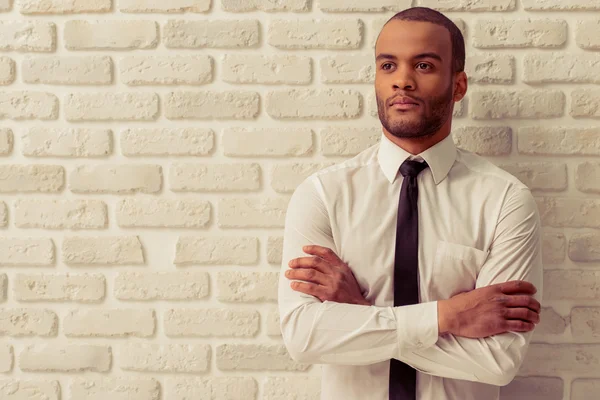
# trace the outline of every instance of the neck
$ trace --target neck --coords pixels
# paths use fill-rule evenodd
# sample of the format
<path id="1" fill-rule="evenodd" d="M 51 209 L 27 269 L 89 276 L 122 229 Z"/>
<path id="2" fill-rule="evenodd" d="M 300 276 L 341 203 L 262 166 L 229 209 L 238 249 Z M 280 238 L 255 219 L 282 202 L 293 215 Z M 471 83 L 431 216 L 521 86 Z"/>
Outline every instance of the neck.
<path id="1" fill-rule="evenodd" d="M 437 131 L 431 135 L 424 137 L 404 138 L 400 138 L 393 135 L 383 127 L 382 128 L 385 135 L 388 139 L 404 150 L 412 155 L 418 155 L 446 138 L 451 133 L 451 118 L 448 118 L 445 124 Z"/>

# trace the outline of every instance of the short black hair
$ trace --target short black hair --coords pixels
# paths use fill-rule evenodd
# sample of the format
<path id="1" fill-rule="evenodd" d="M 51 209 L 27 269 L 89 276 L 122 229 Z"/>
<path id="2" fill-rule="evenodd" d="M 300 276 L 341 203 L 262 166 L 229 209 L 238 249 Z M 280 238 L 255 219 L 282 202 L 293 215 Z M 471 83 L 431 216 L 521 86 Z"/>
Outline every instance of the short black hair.
<path id="1" fill-rule="evenodd" d="M 462 33 L 455 23 L 438 11 L 425 7 L 412 7 L 397 13 L 388 20 L 386 24 L 392 20 L 415 21 L 428 22 L 445 27 L 450 33 L 452 48 L 452 73 L 464 71 L 465 65 L 465 45 Z"/>

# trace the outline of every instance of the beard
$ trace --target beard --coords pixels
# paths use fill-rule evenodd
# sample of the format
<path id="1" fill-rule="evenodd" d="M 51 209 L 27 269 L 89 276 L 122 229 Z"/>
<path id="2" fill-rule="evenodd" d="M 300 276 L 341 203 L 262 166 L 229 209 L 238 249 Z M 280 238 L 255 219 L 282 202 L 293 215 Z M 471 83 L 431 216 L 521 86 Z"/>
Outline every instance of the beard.
<path id="1" fill-rule="evenodd" d="M 376 92 L 376 96 L 379 118 L 384 128 L 392 135 L 399 138 L 424 138 L 432 135 L 442 127 L 452 112 L 453 102 L 452 84 L 450 84 L 447 90 L 439 96 L 431 98 L 426 102 L 421 101 L 420 107 L 427 106 L 426 109 L 431 110 L 431 115 L 425 115 L 418 120 L 409 120 L 402 116 L 393 121 L 389 113 L 390 109 Z"/>

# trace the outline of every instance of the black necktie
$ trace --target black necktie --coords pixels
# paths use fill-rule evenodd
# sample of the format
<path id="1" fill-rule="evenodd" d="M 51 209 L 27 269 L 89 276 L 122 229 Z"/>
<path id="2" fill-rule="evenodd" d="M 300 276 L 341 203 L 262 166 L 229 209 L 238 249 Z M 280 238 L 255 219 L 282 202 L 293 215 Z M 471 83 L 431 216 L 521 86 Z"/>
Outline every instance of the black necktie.
<path id="1" fill-rule="evenodd" d="M 394 278 L 394 306 L 402 306 L 418 303 L 418 211 L 417 204 L 418 196 L 417 175 L 428 166 L 425 162 L 407 160 L 400 166 L 400 172 L 404 177 L 401 188 L 398 207 L 396 235 Z M 392 357 L 390 367 L 389 394 L 389 400 L 416 400 L 416 370 L 410 366 Z"/>

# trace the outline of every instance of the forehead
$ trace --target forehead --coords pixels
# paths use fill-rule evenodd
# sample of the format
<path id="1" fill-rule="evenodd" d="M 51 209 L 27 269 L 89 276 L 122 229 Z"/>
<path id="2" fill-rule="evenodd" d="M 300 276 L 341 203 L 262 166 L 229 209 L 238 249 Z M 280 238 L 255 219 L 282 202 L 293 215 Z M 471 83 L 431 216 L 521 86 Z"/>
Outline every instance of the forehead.
<path id="1" fill-rule="evenodd" d="M 451 55 L 451 44 L 450 33 L 445 27 L 428 22 L 416 21 L 391 20 L 385 25 L 380 34 L 376 46 L 375 51 L 376 55 L 383 53 L 392 54 L 400 58 L 411 57 L 412 55 L 429 52 L 434 52 L 439 54 L 445 62 L 450 61 Z"/>

